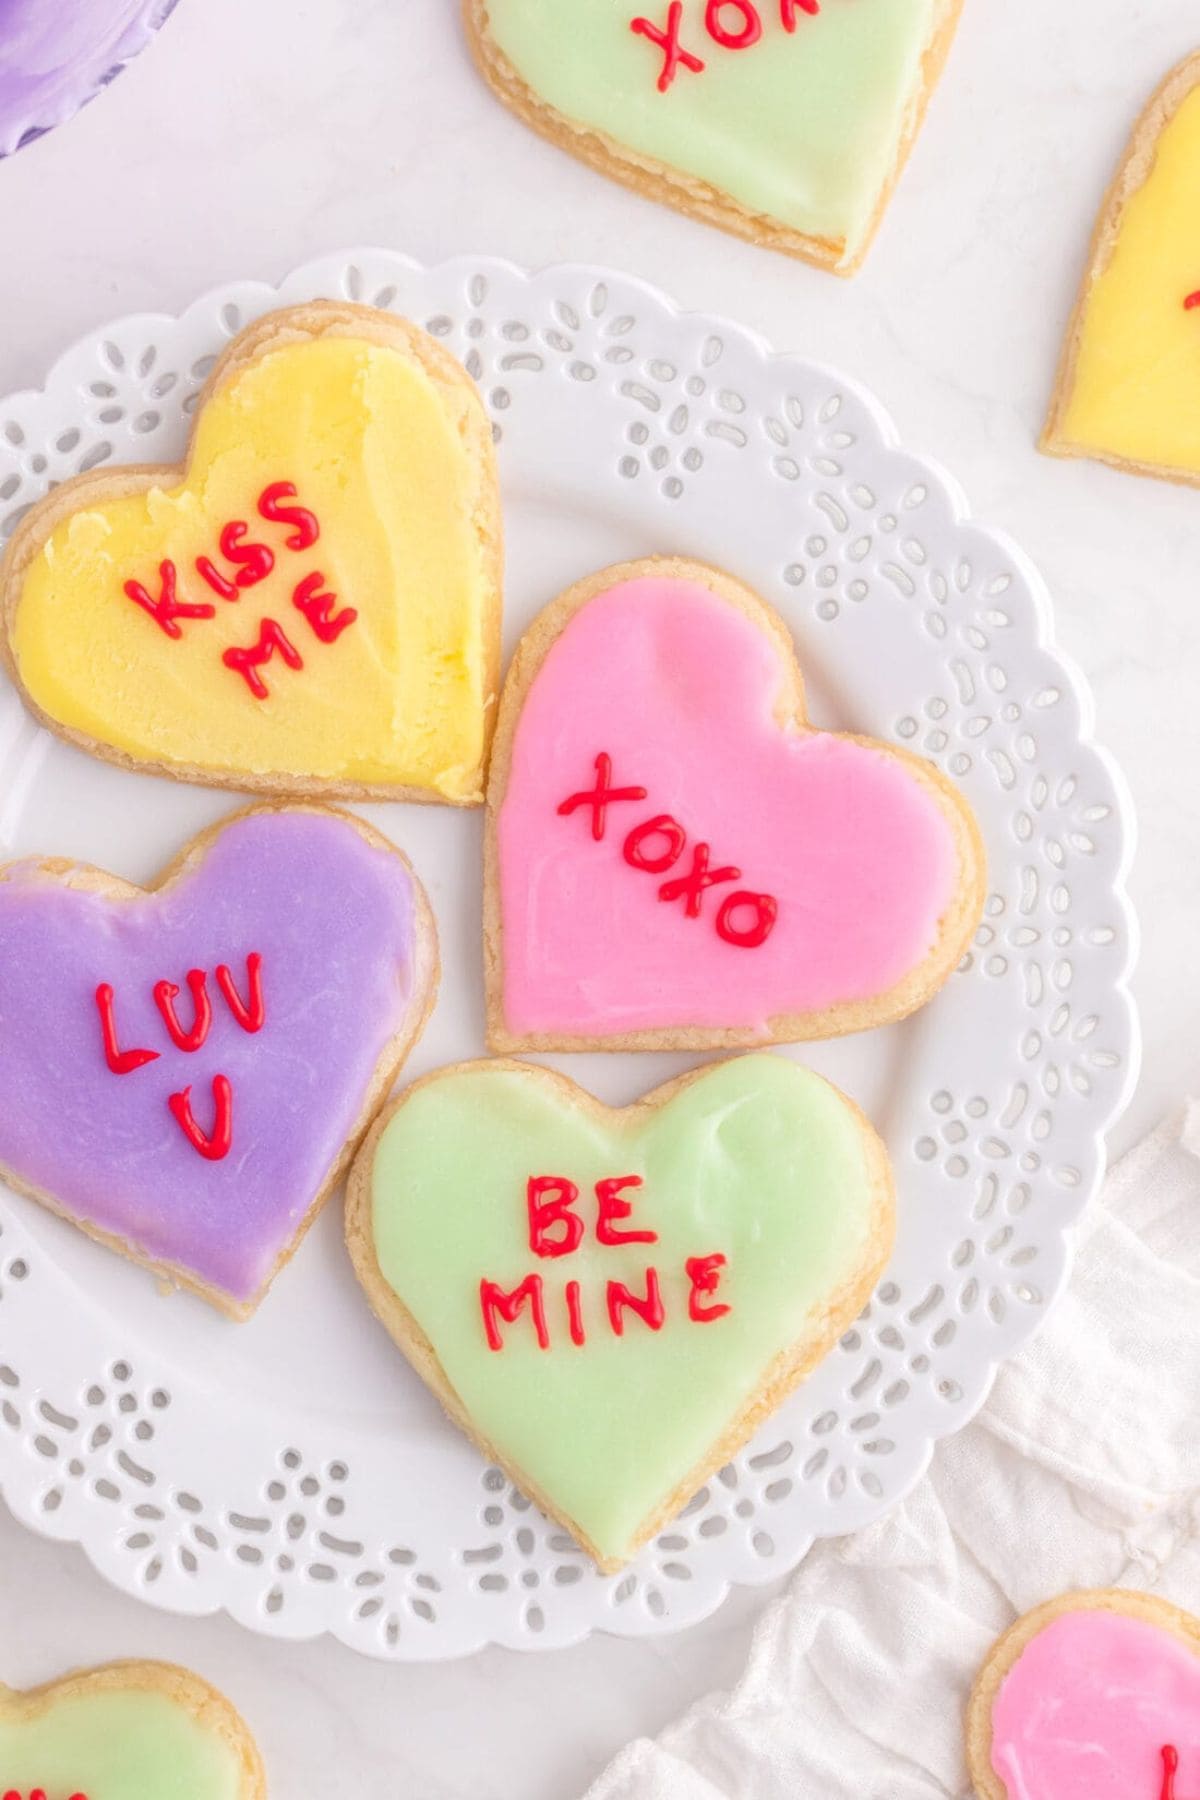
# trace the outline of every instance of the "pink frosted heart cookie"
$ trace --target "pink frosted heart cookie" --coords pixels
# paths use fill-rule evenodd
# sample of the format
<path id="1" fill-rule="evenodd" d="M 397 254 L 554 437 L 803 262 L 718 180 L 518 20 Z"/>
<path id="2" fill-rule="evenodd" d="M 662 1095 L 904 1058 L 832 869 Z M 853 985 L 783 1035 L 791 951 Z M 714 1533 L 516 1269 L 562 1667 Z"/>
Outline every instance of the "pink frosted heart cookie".
<path id="1" fill-rule="evenodd" d="M 436 983 L 436 941 L 429 907 L 405 857 L 361 820 L 313 805 L 259 807 L 237 815 L 195 838 L 151 890 L 138 889 L 83 864 L 27 860 L 0 869 L 0 1175 L 92 1235 L 240 1318 L 252 1311 L 330 1192 L 423 1025 Z"/>
<path id="2" fill-rule="evenodd" d="M 1067 1594 L 1024 1615 L 994 1646 L 977 1680 L 968 1712 L 968 1759 L 976 1791 L 985 1800 L 1189 1800 L 1200 1791 L 1200 1619 L 1154 1596 L 1114 1589 Z"/>
<path id="3" fill-rule="evenodd" d="M 485 946 L 490 1044 L 497 1050 L 646 1049 L 728 1047 L 829 1037 L 901 1019 L 929 999 L 958 963 L 978 923 L 984 892 L 984 853 L 966 800 L 929 763 L 881 741 L 817 730 L 805 718 L 802 679 L 785 626 L 763 600 L 724 574 L 683 559 L 654 559 L 611 568 L 576 585 L 538 617 L 518 650 L 504 687 L 488 796 L 485 891 Z"/>

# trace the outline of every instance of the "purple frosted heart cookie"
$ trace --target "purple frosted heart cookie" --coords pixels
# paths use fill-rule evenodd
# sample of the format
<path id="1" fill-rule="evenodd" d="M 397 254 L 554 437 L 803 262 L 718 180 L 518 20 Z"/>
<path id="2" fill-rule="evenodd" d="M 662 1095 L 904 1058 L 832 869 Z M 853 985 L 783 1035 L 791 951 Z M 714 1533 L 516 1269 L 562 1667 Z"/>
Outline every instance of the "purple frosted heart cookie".
<path id="1" fill-rule="evenodd" d="M 67 121 L 148 44 L 174 7 L 177 0 L 0 0 L 0 157 Z"/>
<path id="2" fill-rule="evenodd" d="M 436 938 L 429 906 L 405 858 L 379 834 L 349 814 L 302 805 L 251 808 L 194 839 L 151 890 L 138 889 L 83 864 L 27 860 L 0 869 L 0 1174 L 83 1230 L 238 1317 L 249 1316 L 329 1193 L 426 1021 L 437 978 Z"/>

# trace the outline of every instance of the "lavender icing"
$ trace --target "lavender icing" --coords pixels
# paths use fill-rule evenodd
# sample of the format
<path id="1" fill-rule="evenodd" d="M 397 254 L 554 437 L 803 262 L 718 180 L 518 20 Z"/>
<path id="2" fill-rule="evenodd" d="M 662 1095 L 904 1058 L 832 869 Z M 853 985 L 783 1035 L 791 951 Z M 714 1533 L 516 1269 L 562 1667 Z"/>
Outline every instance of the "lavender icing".
<path id="1" fill-rule="evenodd" d="M 147 45 L 175 5 L 177 0 L 0 0 L 0 157 L 69 119 Z"/>
<path id="2" fill-rule="evenodd" d="M 0 882 L 0 1165 L 74 1221 L 188 1275 L 240 1306 L 253 1304 L 300 1225 L 358 1119 L 381 1058 L 408 1016 L 420 974 L 412 874 L 395 854 L 370 842 L 342 814 L 280 809 L 235 816 L 208 845 L 200 861 L 161 890 L 119 897 L 53 880 L 35 863 L 10 864 Z M 207 1161 L 190 1143 L 170 1110 L 168 1096 L 190 1088 L 197 1122 L 209 1131 L 217 1074 L 229 1080 L 233 1098 L 231 1146 L 221 1160 Z M 179 990 L 178 1018 L 184 1026 L 196 1016 L 185 978 L 191 968 L 205 971 L 212 1023 L 199 1049 L 176 1048 L 166 1032 L 154 989 L 165 978 Z M 265 1018 L 258 1029 L 245 1030 L 219 990 L 215 971 L 226 963 L 242 1000 L 249 999 L 248 954 L 260 954 Z M 119 1041 L 154 1053 L 152 1060 L 121 1074 L 107 1064 L 95 989 L 110 984 Z"/>

